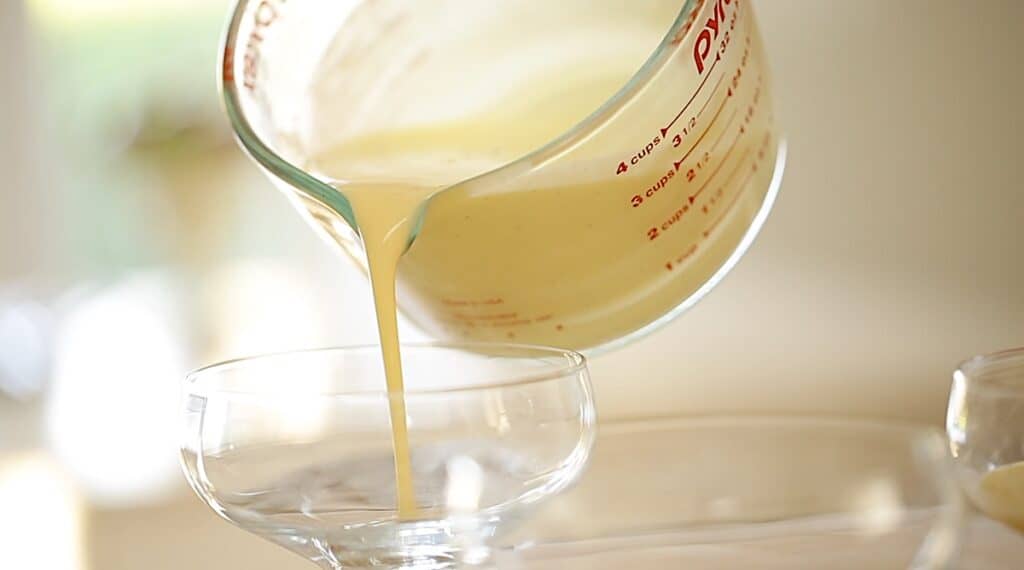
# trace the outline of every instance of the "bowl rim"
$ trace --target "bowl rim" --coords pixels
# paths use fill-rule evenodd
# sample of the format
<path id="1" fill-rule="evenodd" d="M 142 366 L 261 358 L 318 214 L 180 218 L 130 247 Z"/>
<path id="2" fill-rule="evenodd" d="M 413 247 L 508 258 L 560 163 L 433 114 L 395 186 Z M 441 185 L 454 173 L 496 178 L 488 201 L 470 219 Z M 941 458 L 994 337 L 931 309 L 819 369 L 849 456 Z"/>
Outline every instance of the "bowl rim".
<path id="1" fill-rule="evenodd" d="M 402 393 L 407 397 L 440 394 L 468 393 L 526 386 L 586 375 L 588 367 L 587 359 L 580 353 L 572 350 L 532 344 L 491 342 L 413 342 L 399 344 L 403 354 L 409 351 L 461 351 L 471 354 L 486 354 L 486 350 L 510 351 L 518 353 L 523 360 L 531 359 L 552 358 L 551 365 L 536 373 L 515 375 L 506 380 L 489 382 L 477 381 L 457 386 L 426 388 L 407 387 Z M 265 363 L 274 360 L 322 355 L 374 352 L 380 357 L 381 346 L 377 344 L 353 344 L 263 353 L 221 361 L 198 368 L 187 374 L 183 386 L 186 391 L 200 383 L 206 378 L 226 373 L 241 368 Z M 316 395 L 326 397 L 389 397 L 388 389 L 382 388 L 343 390 L 326 389 Z M 253 395 L 266 394 L 266 390 L 226 389 L 211 389 L 210 394 Z"/>

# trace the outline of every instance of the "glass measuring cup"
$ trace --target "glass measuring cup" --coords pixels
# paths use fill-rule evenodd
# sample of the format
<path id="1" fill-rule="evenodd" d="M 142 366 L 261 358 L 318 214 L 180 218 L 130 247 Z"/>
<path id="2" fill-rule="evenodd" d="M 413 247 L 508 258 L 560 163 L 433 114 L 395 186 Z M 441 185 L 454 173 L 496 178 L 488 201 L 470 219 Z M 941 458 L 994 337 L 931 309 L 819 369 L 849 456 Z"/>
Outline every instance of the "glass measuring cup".
<path id="1" fill-rule="evenodd" d="M 364 160 L 367 136 L 406 129 L 405 145 L 440 122 L 486 116 L 532 117 L 534 99 L 563 85 L 578 101 L 579 119 L 532 146 L 514 133 L 487 128 L 464 155 L 499 149 L 510 159 L 460 162 L 455 179 L 444 179 L 420 210 L 398 272 L 399 307 L 408 318 L 439 339 L 525 342 L 585 349 L 606 348 L 644 334 L 678 315 L 708 293 L 746 252 L 767 216 L 780 185 L 785 153 L 772 117 L 769 76 L 752 6 L 739 0 L 699 0 L 632 3 L 571 0 L 555 4 L 513 0 L 496 7 L 464 0 L 433 1 L 241 0 L 235 10 L 226 37 L 221 78 L 228 115 L 244 147 L 312 222 L 365 266 L 358 220 L 346 196 L 346 183 L 371 171 L 386 182 L 407 174 L 386 160 Z M 309 160 L 320 149 L 349 140 L 351 154 L 344 167 L 328 172 Z M 646 51 L 611 90 L 600 72 L 638 45 Z M 427 170 L 444 170 L 449 162 L 463 161 L 424 137 L 420 151 Z M 503 90 L 519 94 L 517 112 L 493 94 Z M 601 81 L 574 81 L 590 68 Z M 559 121 L 537 122 L 537 130 Z"/>

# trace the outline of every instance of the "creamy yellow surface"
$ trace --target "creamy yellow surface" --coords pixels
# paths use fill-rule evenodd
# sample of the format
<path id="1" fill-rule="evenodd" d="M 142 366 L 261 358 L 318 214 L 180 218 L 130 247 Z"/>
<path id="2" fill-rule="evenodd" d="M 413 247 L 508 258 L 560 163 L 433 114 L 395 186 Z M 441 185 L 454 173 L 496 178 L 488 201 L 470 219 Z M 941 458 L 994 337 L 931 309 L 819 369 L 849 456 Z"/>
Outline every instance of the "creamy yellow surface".
<path id="1" fill-rule="evenodd" d="M 446 38 L 417 47 L 416 37 L 378 48 L 391 59 L 420 63 L 401 73 L 376 73 L 389 79 L 369 87 L 327 82 L 314 90 L 313 124 L 331 125 L 350 117 L 337 131 L 325 128 L 314 133 L 306 168 L 331 181 L 352 207 L 372 283 L 391 405 L 401 516 L 415 514 L 396 319 L 398 303 L 412 320 L 437 337 L 481 341 L 512 341 L 579 349 L 609 343 L 659 319 L 706 283 L 736 247 L 763 201 L 776 152 L 765 73 L 752 13 L 735 2 L 722 25 L 733 22 L 728 46 L 716 43 L 724 57 L 703 76 L 694 73 L 688 45 L 631 102 L 600 118 L 602 127 L 566 146 L 555 159 L 520 162 L 514 168 L 475 178 L 514 161 L 551 142 L 591 114 L 623 87 L 654 49 L 677 13 L 679 2 L 654 2 L 637 7 L 602 2 L 593 10 L 552 10 L 544 19 L 509 22 L 537 3 L 509 2 L 506 14 L 482 14 L 461 52 Z M 347 59 L 344 43 L 325 60 L 324 77 L 359 76 L 360 68 Z M 341 216 L 312 203 L 312 216 L 343 244 Z M 458 53 L 466 60 L 457 75 L 441 64 L 427 74 L 420 68 Z M 451 82 L 448 101 L 434 96 L 446 79 Z M 530 40 L 531 30 L 549 50 Z M 395 30 L 414 24 L 397 20 Z"/>
<path id="2" fill-rule="evenodd" d="M 999 467 L 983 476 L 979 484 L 979 507 L 992 517 L 1024 532 L 1024 461 Z"/>

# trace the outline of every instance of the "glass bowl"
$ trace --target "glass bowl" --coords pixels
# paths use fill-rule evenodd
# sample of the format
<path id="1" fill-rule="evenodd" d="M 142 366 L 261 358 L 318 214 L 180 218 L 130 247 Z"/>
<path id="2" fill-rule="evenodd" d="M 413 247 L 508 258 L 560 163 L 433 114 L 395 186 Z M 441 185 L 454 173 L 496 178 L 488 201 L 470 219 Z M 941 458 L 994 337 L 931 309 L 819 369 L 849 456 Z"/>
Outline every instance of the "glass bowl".
<path id="1" fill-rule="evenodd" d="M 351 347 L 280 354 L 228 362 L 199 370 L 188 377 L 185 387 L 181 449 L 186 476 L 197 494 L 221 516 L 236 525 L 290 549 L 325 568 L 396 568 L 439 569 L 488 560 L 488 545 L 502 536 L 536 506 L 572 484 L 584 469 L 594 437 L 595 414 L 586 363 L 577 353 L 537 347 L 490 344 L 434 344 L 402 346 L 406 383 L 405 402 L 418 514 L 408 519 L 397 515 L 395 468 L 381 354 L 377 346 Z"/>
<path id="2" fill-rule="evenodd" d="M 959 478 L 966 493 L 982 512 L 1024 533 L 1024 347 L 977 357 L 967 360 L 955 371 L 947 417 L 947 431 Z"/>

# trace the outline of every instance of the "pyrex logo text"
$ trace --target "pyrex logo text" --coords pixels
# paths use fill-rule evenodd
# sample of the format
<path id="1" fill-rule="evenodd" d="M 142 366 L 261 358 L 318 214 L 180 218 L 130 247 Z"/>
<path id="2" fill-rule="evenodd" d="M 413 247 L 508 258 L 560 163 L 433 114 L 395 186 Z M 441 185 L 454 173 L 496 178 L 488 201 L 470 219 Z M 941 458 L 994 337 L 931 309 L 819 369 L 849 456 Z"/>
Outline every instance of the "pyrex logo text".
<path id="1" fill-rule="evenodd" d="M 733 4 L 738 4 L 740 0 L 711 0 L 714 4 L 712 12 L 712 17 L 708 19 L 695 41 L 693 49 L 693 55 L 698 74 L 702 74 L 706 67 L 706 63 L 713 51 L 714 41 L 718 39 L 720 31 L 725 25 L 726 7 Z"/>

